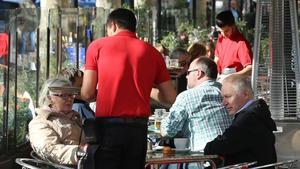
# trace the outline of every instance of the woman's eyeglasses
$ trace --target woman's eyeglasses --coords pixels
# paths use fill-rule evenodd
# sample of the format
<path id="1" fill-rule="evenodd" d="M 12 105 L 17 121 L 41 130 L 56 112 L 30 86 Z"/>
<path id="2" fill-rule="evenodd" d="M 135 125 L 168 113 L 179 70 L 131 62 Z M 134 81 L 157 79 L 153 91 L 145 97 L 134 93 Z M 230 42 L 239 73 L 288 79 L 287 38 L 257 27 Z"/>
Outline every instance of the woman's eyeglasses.
<path id="1" fill-rule="evenodd" d="M 62 98 L 63 99 L 74 98 L 77 96 L 74 94 L 51 94 L 52 96 L 56 96 Z"/>

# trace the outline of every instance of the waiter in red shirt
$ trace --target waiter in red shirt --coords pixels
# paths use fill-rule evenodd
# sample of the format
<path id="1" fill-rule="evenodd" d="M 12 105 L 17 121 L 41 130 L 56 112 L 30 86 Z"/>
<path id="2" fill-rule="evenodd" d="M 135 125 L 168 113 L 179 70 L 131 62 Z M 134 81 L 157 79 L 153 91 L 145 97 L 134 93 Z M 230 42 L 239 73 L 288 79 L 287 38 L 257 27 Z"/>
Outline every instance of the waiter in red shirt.
<path id="1" fill-rule="evenodd" d="M 136 33 L 136 25 L 137 21 L 133 12 L 127 9 L 119 8 L 111 12 L 108 17 L 106 25 L 107 33 L 108 37 L 98 39 L 92 42 L 87 49 L 85 70 L 81 94 L 82 98 L 86 100 L 92 100 L 96 98 L 96 134 L 98 147 L 94 156 L 95 164 L 95 168 L 108 169 L 142 169 L 144 168 L 147 145 L 147 124 L 150 113 L 150 96 L 165 103 L 171 104 L 175 101 L 176 95 L 175 89 L 170 79 L 169 74 L 161 54 L 151 45 L 137 38 Z M 156 88 L 152 89 L 154 85 Z"/>
<path id="2" fill-rule="evenodd" d="M 218 66 L 219 78 L 223 79 L 227 75 L 234 73 L 238 74 L 251 75 L 252 67 L 252 51 L 249 43 L 248 42 L 239 31 L 235 24 L 235 20 L 230 10 L 226 10 L 219 13 L 216 17 L 216 23 L 221 34 L 218 38 L 215 51 L 215 60 Z"/>

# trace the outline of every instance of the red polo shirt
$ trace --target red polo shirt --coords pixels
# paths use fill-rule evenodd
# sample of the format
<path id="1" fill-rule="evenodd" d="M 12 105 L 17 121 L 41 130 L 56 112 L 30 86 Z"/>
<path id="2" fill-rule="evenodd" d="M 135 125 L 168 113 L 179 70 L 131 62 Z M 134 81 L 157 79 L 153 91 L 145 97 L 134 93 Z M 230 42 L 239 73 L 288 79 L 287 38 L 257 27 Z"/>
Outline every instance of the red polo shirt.
<path id="1" fill-rule="evenodd" d="M 9 41 L 8 34 L 6 33 L 0 33 L 0 57 L 6 56 L 8 53 L 8 44 L 9 46 L 8 41 Z"/>
<path id="2" fill-rule="evenodd" d="M 156 49 L 149 44 L 143 41 L 138 39 L 134 33 L 127 31 L 122 31 L 116 35 L 99 39 L 91 43 L 87 49 L 85 70 L 97 70 L 98 78 L 98 90 L 96 104 L 96 117 L 148 117 L 150 114 L 150 93 L 154 84 L 159 84 L 169 80 L 170 78 L 162 56 Z"/>
<path id="3" fill-rule="evenodd" d="M 221 35 L 218 38 L 215 50 L 215 54 L 218 58 L 218 62 L 217 63 L 218 67 L 218 71 L 221 75 L 222 70 L 225 68 L 235 68 L 237 72 L 242 70 L 245 67 L 252 64 L 252 51 L 250 45 L 240 32 L 237 31 L 233 34 L 232 34 L 230 38 L 226 38 Z"/>

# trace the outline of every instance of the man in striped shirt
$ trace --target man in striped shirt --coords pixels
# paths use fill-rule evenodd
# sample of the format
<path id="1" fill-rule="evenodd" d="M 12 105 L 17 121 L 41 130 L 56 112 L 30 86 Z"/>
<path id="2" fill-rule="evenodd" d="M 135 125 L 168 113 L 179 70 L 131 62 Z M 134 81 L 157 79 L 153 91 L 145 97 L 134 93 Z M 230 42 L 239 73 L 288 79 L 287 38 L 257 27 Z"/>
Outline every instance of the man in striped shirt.
<path id="1" fill-rule="evenodd" d="M 178 95 L 175 102 L 170 109 L 170 114 L 166 118 L 162 120 L 161 129 L 162 136 L 174 137 L 180 130 L 184 137 L 189 138 L 191 151 L 203 151 L 206 143 L 214 139 L 218 135 L 223 133 L 226 128 L 230 125 L 232 120 L 224 106 L 222 104 L 222 98 L 220 90 L 221 84 L 215 81 L 218 73 L 216 63 L 212 60 L 206 57 L 201 57 L 196 59 L 191 63 L 187 72 L 188 89 Z"/>

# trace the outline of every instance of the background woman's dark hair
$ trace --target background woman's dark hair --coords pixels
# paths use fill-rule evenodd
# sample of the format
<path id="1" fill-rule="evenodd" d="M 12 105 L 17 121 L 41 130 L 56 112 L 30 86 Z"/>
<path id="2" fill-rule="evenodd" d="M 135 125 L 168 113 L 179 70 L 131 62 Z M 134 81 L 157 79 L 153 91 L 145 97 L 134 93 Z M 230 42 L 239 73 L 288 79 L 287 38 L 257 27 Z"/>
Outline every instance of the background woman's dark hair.
<path id="1" fill-rule="evenodd" d="M 205 45 L 204 45 L 200 43 L 195 43 L 191 44 L 188 48 L 188 50 L 187 50 L 191 57 L 190 63 L 191 62 L 197 58 L 202 56 L 206 56 L 206 52 L 207 53 Z"/>
<path id="2" fill-rule="evenodd" d="M 136 27 L 137 21 L 135 16 L 133 12 L 130 10 L 122 8 L 120 8 L 113 10 L 109 15 L 107 21 L 107 25 L 113 22 L 114 22 L 121 28 L 126 29 L 132 32 L 136 32 Z"/>
<path id="3" fill-rule="evenodd" d="M 170 57 L 172 59 L 179 59 L 180 56 L 184 55 L 189 56 L 189 54 L 185 49 L 181 48 L 176 48 L 171 52 Z"/>

